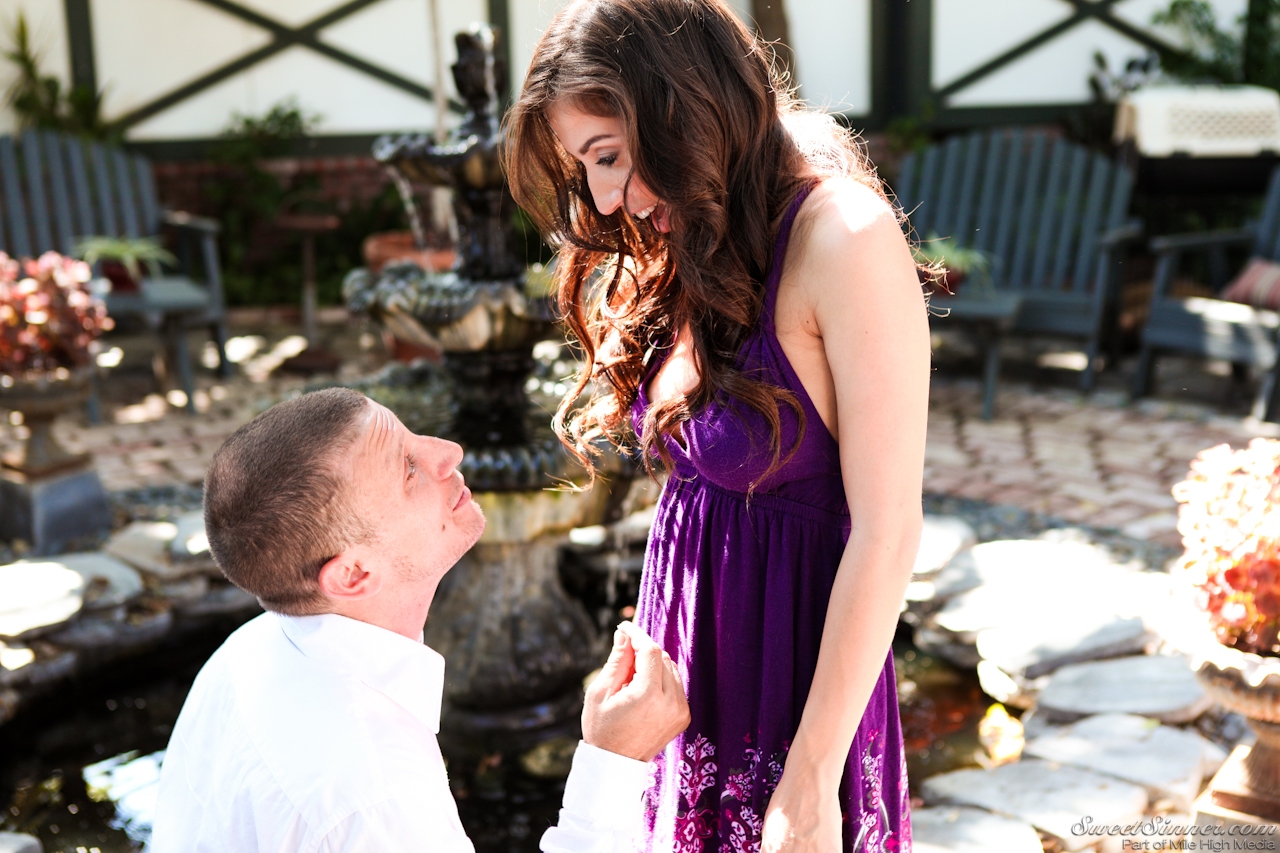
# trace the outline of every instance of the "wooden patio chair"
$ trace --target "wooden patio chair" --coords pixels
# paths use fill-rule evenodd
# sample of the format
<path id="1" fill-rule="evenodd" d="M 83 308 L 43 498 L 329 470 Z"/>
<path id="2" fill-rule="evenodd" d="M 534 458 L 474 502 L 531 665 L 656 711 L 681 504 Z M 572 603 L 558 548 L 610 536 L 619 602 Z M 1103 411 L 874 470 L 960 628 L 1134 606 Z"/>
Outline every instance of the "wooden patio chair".
<path id="1" fill-rule="evenodd" d="M 208 327 L 218 352 L 220 376 L 231 374 L 225 357 L 226 321 L 216 240 L 220 225 L 213 220 L 160 209 L 149 161 L 119 148 L 49 131 L 25 131 L 20 137 L 0 136 L 0 246 L 12 256 L 36 256 L 51 249 L 69 255 L 81 239 L 90 236 L 125 237 L 158 236 L 164 228 L 176 229 L 180 241 L 178 257 L 185 262 L 177 272 L 143 279 L 137 292 L 106 295 L 107 312 L 114 317 L 140 316 L 163 337 L 167 358 L 186 397 L 188 411 L 194 412 L 194 382 L 186 335 L 191 328 Z M 192 244 L 197 244 L 203 272 L 203 284 L 192 278 Z"/>
<path id="2" fill-rule="evenodd" d="M 998 374 L 1000 341 L 1007 334 L 1064 336 L 1084 340 L 1087 359 L 1081 382 L 1085 390 L 1092 390 L 1100 349 L 1113 333 L 1120 252 L 1141 234 L 1141 224 L 1126 217 L 1134 179 L 1131 170 L 1120 163 L 1060 138 L 1051 140 L 1046 133 L 1012 129 L 958 135 L 904 159 L 895 192 L 917 238 L 951 238 L 960 247 L 980 250 L 990 259 L 990 293 L 973 292 L 962 285 L 957 295 L 932 297 L 931 305 L 946 312 L 935 320 L 974 326 L 984 335 L 985 365 L 983 417 L 991 417 Z"/>
<path id="3" fill-rule="evenodd" d="M 1146 396 L 1154 386 L 1157 358 L 1161 352 L 1178 351 L 1230 361 L 1236 368 L 1253 367 L 1266 371 L 1252 413 L 1262 420 L 1276 421 L 1280 415 L 1280 385 L 1277 381 L 1277 331 L 1280 327 L 1280 313 L 1243 304 L 1204 297 L 1176 297 L 1172 291 L 1184 254 L 1203 251 L 1207 255 L 1210 284 L 1215 292 L 1221 292 L 1228 281 L 1226 248 L 1251 246 L 1251 257 L 1280 262 L 1280 167 L 1271 175 L 1260 219 L 1240 228 L 1158 237 L 1149 243 L 1157 261 L 1149 315 L 1142 336 L 1143 343 L 1133 392 L 1135 397 Z"/>

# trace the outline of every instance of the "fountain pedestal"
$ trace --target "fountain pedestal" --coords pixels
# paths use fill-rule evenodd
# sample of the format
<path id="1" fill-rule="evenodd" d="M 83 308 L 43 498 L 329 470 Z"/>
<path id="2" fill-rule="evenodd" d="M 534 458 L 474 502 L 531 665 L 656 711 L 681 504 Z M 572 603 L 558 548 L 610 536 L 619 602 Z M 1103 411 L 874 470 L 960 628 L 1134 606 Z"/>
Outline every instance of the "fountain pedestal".
<path id="1" fill-rule="evenodd" d="M 515 209 L 501 167 L 497 92 L 503 89 L 506 70 L 494 49 L 494 32 L 483 26 L 456 36 L 460 60 L 452 67 L 457 88 L 469 109 L 459 129 L 443 144 L 424 134 L 380 138 L 372 153 L 390 172 L 410 205 L 410 181 L 452 188 L 459 234 L 454 270 L 433 273 L 411 264 L 391 263 L 378 274 L 354 270 L 343 286 L 352 311 L 367 310 L 417 339 L 439 343 L 446 381 L 424 387 L 426 418 L 416 427 L 459 442 L 466 452 L 459 467 L 488 521 L 484 536 L 443 580 L 426 625 L 426 641 L 447 660 L 441 744 L 444 753 L 462 758 L 528 750 L 543 740 L 577 733 L 582 700 L 582 677 L 597 666 L 594 626 L 581 605 L 567 597 L 558 577 L 557 550 L 571 528 L 600 523 L 610 506 L 610 492 L 603 484 L 589 490 L 559 488 L 583 476 L 549 428 L 550 414 L 532 408 L 526 384 L 534 367 L 533 344 L 558 335 L 549 294 L 529 289 L 522 246 L 514 225 Z"/>

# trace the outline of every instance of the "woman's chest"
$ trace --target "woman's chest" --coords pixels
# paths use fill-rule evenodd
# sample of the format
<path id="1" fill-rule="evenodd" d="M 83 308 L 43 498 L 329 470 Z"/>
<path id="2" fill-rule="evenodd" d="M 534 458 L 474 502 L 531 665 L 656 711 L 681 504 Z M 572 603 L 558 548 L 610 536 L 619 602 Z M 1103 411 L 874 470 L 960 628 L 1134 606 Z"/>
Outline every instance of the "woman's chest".
<path id="1" fill-rule="evenodd" d="M 784 275 L 774 308 L 772 330 L 763 323 L 748 337 L 743 368 L 754 371 L 764 368 L 765 378 L 795 393 L 808 395 L 826 428 L 835 437 L 837 428 L 835 387 L 823 345 L 823 339 L 810 301 L 800 287 L 788 281 L 788 276 Z M 662 360 L 650 377 L 645 396 L 651 406 L 692 394 L 698 386 L 700 375 L 699 364 L 691 332 L 687 325 L 680 329 L 669 351 L 665 353 L 655 352 L 653 357 Z M 771 334 L 776 338 L 777 353 L 768 353 L 763 350 L 770 342 L 760 337 Z M 788 365 L 795 377 L 788 376 Z"/>

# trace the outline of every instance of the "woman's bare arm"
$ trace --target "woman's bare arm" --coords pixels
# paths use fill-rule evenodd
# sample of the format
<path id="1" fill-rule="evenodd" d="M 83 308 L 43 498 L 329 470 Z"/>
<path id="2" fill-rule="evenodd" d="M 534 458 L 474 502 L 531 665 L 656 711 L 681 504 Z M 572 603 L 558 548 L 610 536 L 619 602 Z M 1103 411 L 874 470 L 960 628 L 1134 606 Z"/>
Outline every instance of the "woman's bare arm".
<path id="1" fill-rule="evenodd" d="M 910 251 L 889 205 L 864 186 L 842 181 L 821 202 L 805 235 L 801 265 L 794 278 L 812 312 L 833 385 L 841 467 L 853 526 L 831 593 L 815 675 L 783 776 L 766 816 L 764 850 L 794 853 L 838 850 L 841 830 L 837 790 L 851 743 L 885 662 L 919 542 L 924 447 L 927 418 L 930 350 L 926 309 Z"/>

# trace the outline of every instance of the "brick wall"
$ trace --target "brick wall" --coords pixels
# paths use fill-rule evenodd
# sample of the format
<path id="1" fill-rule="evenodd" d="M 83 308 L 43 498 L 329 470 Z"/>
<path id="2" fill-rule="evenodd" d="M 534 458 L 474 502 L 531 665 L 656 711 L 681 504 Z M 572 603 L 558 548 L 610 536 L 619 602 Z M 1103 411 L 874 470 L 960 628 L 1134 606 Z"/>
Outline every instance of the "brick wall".
<path id="1" fill-rule="evenodd" d="M 333 203 L 340 212 L 353 202 L 366 203 L 391 183 L 387 174 L 370 156 L 322 158 L 286 158 L 267 161 L 263 166 L 278 176 L 287 187 L 301 185 L 305 178 L 315 176 L 318 180 L 318 194 L 321 200 Z M 203 188 L 209 181 L 219 179 L 220 173 L 229 174 L 225 166 L 206 161 L 155 162 L 154 169 L 159 197 L 166 208 L 201 213 L 208 213 Z"/>

